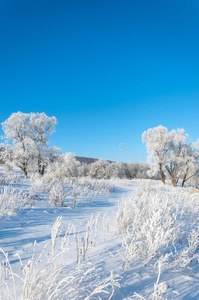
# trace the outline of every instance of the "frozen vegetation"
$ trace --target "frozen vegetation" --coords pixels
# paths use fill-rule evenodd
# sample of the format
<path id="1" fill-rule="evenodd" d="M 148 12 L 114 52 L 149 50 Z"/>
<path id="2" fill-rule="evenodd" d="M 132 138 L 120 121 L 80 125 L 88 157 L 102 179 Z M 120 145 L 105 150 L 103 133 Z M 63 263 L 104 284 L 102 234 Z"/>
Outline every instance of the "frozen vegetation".
<path id="1" fill-rule="evenodd" d="M 2 167 L 0 195 L 1 235 L 1 242 L 0 299 L 28 299 L 32 300 L 67 299 L 198 299 L 199 261 L 199 194 L 197 190 L 190 187 L 184 188 L 168 185 L 164 186 L 158 181 L 148 180 L 100 180 L 84 178 L 56 178 L 46 175 L 40 178 L 36 175 L 25 179 L 17 172 L 6 173 Z"/>

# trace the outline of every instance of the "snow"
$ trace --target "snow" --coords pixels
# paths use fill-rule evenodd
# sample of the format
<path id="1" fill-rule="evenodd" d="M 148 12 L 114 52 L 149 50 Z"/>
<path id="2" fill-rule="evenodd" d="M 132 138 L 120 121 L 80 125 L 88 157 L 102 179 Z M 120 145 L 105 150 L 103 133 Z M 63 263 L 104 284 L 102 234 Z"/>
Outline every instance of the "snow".
<path id="1" fill-rule="evenodd" d="M 106 184 L 115 185 L 109 195 L 99 194 L 90 198 L 78 198 L 76 207 L 49 207 L 46 194 L 39 191 L 39 200 L 35 199 L 32 206 L 27 206 L 14 215 L 2 218 L 0 224 L 0 246 L 8 256 L 12 271 L 23 279 L 16 278 L 16 297 L 13 296 L 13 282 L 10 273 L 6 276 L 3 288 L 8 287 L 12 295 L 9 297 L 7 292 L 0 295 L 1 299 L 54 299 L 58 300 L 73 299 L 132 299 L 144 297 L 148 299 L 199 299 L 199 270 L 197 260 L 183 269 L 177 270 L 176 261 L 177 257 L 171 244 L 167 245 L 165 251 L 161 249 L 162 255 L 156 253 L 148 263 L 143 263 L 143 257 L 134 261 L 131 256 L 127 257 L 131 262 L 129 268 L 124 268 L 127 253 L 124 244 L 125 233 L 117 234 L 120 226 L 124 220 L 117 224 L 117 217 L 122 203 L 134 201 L 140 203 L 143 197 L 153 195 L 155 189 L 158 189 L 158 196 L 163 195 L 162 200 L 171 197 L 180 198 L 186 212 L 177 224 L 184 222 L 182 227 L 186 236 L 183 241 L 176 245 L 179 254 L 188 246 L 187 237 L 194 230 L 198 233 L 198 208 L 196 204 L 199 199 L 197 193 L 192 195 L 191 190 L 179 188 L 175 189 L 169 186 L 164 189 L 159 181 L 139 180 L 107 180 Z M 48 290 L 57 292 L 51 297 L 46 294 L 40 297 L 36 296 L 35 287 L 37 281 L 33 277 L 33 273 L 38 275 L 46 280 L 46 285 L 52 281 L 51 275 L 51 264 L 58 269 L 62 263 L 62 268 L 52 288 L 48 286 Z M 15 188 L 27 192 L 31 182 L 27 179 L 15 184 Z M 22 282 L 28 281 L 27 276 L 32 284 L 31 296 L 26 296 L 30 287 L 26 284 L 22 298 L 21 296 Z M 59 292 L 54 288 L 62 278 L 67 278 L 66 288 L 62 285 Z M 51 243 L 51 232 L 52 228 L 60 233 L 54 238 L 55 248 L 55 254 Z M 64 235 L 66 239 L 66 247 L 61 251 Z M 6 261 L 5 257 L 2 252 L 0 256 L 1 264 Z M 32 260 L 36 266 L 36 272 L 30 265 Z M 194 253 L 198 259 L 198 244 Z M 45 276 L 38 273 L 44 269 Z M 174 208 L 171 204 L 168 199 L 168 207 Z M 140 231 L 144 220 L 140 220 Z M 175 258 L 167 257 L 172 253 Z M 183 204 L 189 199 L 189 204 Z M 57 226 L 52 226 L 57 220 Z M 193 220 L 189 219 L 193 213 Z M 28 273 L 28 267 L 32 272 Z M 158 209 L 154 205 L 154 210 Z M 61 215 L 61 219 L 56 219 Z M 77 246 L 79 247 L 77 255 Z"/>

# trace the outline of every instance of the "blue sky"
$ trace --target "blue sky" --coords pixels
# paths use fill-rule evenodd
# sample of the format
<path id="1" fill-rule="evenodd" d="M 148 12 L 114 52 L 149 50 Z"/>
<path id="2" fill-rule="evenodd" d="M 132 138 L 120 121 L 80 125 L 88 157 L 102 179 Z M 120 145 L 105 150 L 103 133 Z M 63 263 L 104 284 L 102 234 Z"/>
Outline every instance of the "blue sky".
<path id="1" fill-rule="evenodd" d="M 51 139 L 52 143 L 61 148 L 63 152 L 72 152 L 82 156 L 97 157 L 130 162 L 146 160 L 146 150 L 141 141 L 141 135 L 144 130 L 162 124 L 170 129 L 183 127 L 193 140 L 199 138 L 199 20 L 199 2 L 195 0 L 144 0 L 89 0 L 1 0 L 0 5 L 0 119 L 2 123 L 13 112 L 44 112 L 50 116 L 55 115 L 59 122 Z M 123 152 L 120 144 L 126 144 Z"/>

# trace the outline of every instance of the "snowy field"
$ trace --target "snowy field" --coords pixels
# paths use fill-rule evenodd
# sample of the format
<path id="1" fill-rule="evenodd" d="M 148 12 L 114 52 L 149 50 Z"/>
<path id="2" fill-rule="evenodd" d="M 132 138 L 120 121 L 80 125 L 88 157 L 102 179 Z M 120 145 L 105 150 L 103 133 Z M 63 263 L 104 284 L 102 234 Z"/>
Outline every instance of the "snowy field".
<path id="1" fill-rule="evenodd" d="M 168 185 L 164 186 L 158 181 L 142 180 L 92 180 L 87 178 L 71 179 L 54 179 L 35 177 L 24 180 L 20 173 L 7 174 L 1 166 L 0 185 L 0 245 L 1 249 L 0 290 L 0 299 L 25 300 L 116 299 L 199 299 L 199 192 L 191 188 L 172 187 Z"/>

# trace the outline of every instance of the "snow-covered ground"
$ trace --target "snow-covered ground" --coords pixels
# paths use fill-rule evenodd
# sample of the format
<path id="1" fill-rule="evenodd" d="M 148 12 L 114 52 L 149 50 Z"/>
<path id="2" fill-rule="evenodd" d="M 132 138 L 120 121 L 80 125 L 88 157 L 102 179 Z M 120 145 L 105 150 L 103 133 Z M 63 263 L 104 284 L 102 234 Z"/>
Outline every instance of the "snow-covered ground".
<path id="1" fill-rule="evenodd" d="M 199 299 L 199 258 L 198 254 L 199 240 L 198 231 L 199 213 L 199 194 L 190 188 L 174 188 L 169 186 L 163 187 L 158 181 L 140 180 L 115 180 L 92 184 L 86 179 L 78 182 L 66 181 L 68 197 L 64 207 L 54 205 L 48 200 L 52 190 L 58 183 L 59 190 L 63 183 L 52 182 L 50 191 L 48 187 L 49 183 L 36 178 L 25 180 L 17 180 L 14 176 L 1 181 L 1 194 L 5 193 L 3 188 L 12 186 L 14 190 L 10 194 L 12 198 L 19 189 L 23 191 L 16 200 L 23 199 L 23 210 L 19 206 L 16 211 L 12 210 L 7 214 L 1 207 L 0 236 L 0 246 L 2 250 L 0 255 L 1 263 L 0 299 L 33 300 L 97 299 Z M 75 189 L 76 206 L 71 198 Z M 77 184 L 82 187 L 77 191 Z"/>

